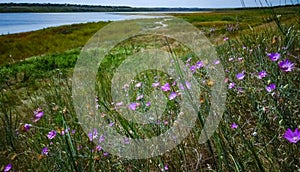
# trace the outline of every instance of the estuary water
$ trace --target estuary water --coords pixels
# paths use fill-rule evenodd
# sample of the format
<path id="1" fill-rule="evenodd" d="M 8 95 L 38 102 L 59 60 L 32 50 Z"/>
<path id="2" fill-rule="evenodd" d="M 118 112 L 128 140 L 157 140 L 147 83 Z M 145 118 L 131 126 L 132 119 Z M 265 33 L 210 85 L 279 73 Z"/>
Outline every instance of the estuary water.
<path id="1" fill-rule="evenodd" d="M 105 21 L 111 21 L 126 20 L 133 19 L 144 18 L 163 17 L 159 14 L 153 15 L 149 15 L 146 13 L 134 13 L 126 12 L 128 13 L 106 12 L 71 12 L 69 13 L 0 13 L 0 35 L 3 35 L 16 33 L 32 31 L 50 27 L 65 25 L 71 24 L 92 22 Z"/>

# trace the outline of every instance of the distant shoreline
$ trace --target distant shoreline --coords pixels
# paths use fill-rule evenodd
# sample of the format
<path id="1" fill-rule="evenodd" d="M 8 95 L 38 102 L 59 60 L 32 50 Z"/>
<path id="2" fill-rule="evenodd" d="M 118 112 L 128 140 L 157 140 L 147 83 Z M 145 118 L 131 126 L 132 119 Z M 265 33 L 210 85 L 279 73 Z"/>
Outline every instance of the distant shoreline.
<path id="1" fill-rule="evenodd" d="M 293 6 L 300 6 L 299 4 L 295 5 L 288 5 L 269 7 L 252 7 L 230 8 L 176 8 L 156 7 L 150 8 L 140 7 L 118 6 L 112 6 L 90 5 L 67 4 L 65 4 L 35 3 L 0 3 L 0 13 L 25 12 L 42 12 L 40 13 L 47 12 L 167 12 L 174 11 L 178 12 L 205 11 L 213 11 L 236 10 L 242 10 L 262 8 L 273 8 Z"/>

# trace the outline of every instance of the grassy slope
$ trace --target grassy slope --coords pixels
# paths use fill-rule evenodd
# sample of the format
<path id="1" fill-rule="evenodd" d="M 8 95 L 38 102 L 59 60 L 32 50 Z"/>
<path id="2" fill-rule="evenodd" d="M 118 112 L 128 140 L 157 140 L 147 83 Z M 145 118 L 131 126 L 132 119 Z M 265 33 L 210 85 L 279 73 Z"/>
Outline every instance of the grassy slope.
<path id="1" fill-rule="evenodd" d="M 57 27 L 48 28 L 41 30 L 30 32 L 0 36 L 0 46 L 1 44 L 0 53 L 0 64 L 6 64 L 15 62 L 33 56 L 50 54 L 57 53 L 61 53 L 67 50 L 75 48 L 82 47 L 88 40 L 91 37 L 100 29 L 108 23 L 106 22 L 97 22 L 99 23 L 76 24 Z"/>

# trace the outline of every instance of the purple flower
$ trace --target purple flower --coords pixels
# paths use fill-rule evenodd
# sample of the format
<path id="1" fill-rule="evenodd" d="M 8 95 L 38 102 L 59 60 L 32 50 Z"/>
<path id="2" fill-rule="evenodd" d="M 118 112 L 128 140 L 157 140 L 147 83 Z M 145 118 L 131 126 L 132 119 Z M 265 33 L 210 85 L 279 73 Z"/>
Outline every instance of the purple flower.
<path id="1" fill-rule="evenodd" d="M 48 155 L 49 151 L 49 148 L 48 147 L 44 147 L 42 150 L 41 154 L 44 155 Z"/>
<path id="2" fill-rule="evenodd" d="M 185 83 L 186 88 L 189 89 L 191 88 L 191 83 L 187 81 Z M 179 86 L 180 89 L 183 90 L 185 89 L 184 85 L 180 83 Z"/>
<path id="3" fill-rule="evenodd" d="M 138 96 L 137 96 L 136 100 L 140 100 L 144 98 L 144 95 L 142 94 Z"/>
<path id="4" fill-rule="evenodd" d="M 98 141 L 100 143 L 104 141 L 105 140 L 105 136 L 103 135 L 101 135 Z"/>
<path id="5" fill-rule="evenodd" d="M 216 65 L 220 63 L 220 62 L 221 61 L 217 60 L 213 63 Z"/>
<path id="6" fill-rule="evenodd" d="M 169 100 L 172 100 L 176 98 L 177 97 L 177 93 L 176 92 L 172 92 L 169 96 Z"/>
<path id="7" fill-rule="evenodd" d="M 280 57 L 281 55 L 280 54 L 276 52 L 277 53 L 267 53 L 267 56 L 273 61 L 277 61 Z"/>
<path id="8" fill-rule="evenodd" d="M 97 145 L 95 149 L 97 152 L 101 151 L 102 149 L 103 148 L 99 145 Z"/>
<path id="9" fill-rule="evenodd" d="M 151 106 L 151 102 L 147 102 L 146 105 L 146 106 L 150 107 L 148 106 Z"/>
<path id="10" fill-rule="evenodd" d="M 138 103 L 135 102 L 131 103 L 128 107 L 130 108 L 128 109 L 135 110 L 136 110 L 139 105 Z"/>
<path id="11" fill-rule="evenodd" d="M 104 152 L 103 155 L 104 156 L 108 156 L 110 154 L 108 152 Z"/>
<path id="12" fill-rule="evenodd" d="M 229 83 L 228 88 L 229 89 L 231 89 L 235 87 L 235 83 Z"/>
<path id="13" fill-rule="evenodd" d="M 288 128 L 285 133 L 284 136 L 285 140 L 286 138 L 290 143 L 294 143 L 296 144 L 300 139 L 300 132 L 297 127 L 294 132 L 289 128 Z"/>
<path id="14" fill-rule="evenodd" d="M 98 134 L 98 132 L 96 128 L 94 128 L 93 131 L 88 133 L 89 140 L 92 141 L 97 138 Z"/>
<path id="15" fill-rule="evenodd" d="M 238 93 L 243 93 L 244 92 L 243 89 L 244 88 L 238 87 L 237 89 Z"/>
<path id="16" fill-rule="evenodd" d="M 160 84 L 160 82 L 156 82 L 152 84 L 152 87 L 158 87 Z"/>
<path id="17" fill-rule="evenodd" d="M 242 80 L 245 76 L 244 71 L 242 73 L 238 73 L 236 76 L 236 77 L 238 80 Z"/>
<path id="18" fill-rule="evenodd" d="M 261 79 L 267 76 L 266 70 L 265 72 L 264 70 L 258 73 L 258 78 Z"/>
<path id="19" fill-rule="evenodd" d="M 230 39 L 228 37 L 223 37 L 225 38 L 222 40 L 227 41 Z"/>
<path id="20" fill-rule="evenodd" d="M 26 132 L 29 130 L 30 130 L 30 129 L 32 125 L 30 124 L 24 124 L 23 130 Z"/>
<path id="21" fill-rule="evenodd" d="M 113 122 L 109 123 L 110 128 L 111 127 L 115 125 L 114 124 L 116 123 Z"/>
<path id="22" fill-rule="evenodd" d="M 50 138 L 50 140 L 53 139 L 56 135 L 56 131 L 55 130 L 51 130 L 48 134 L 47 136 L 49 140 Z"/>
<path id="23" fill-rule="evenodd" d="M 169 169 L 168 165 L 167 164 L 164 166 L 164 170 L 168 171 Z"/>
<path id="24" fill-rule="evenodd" d="M 7 164 L 4 169 L 4 172 L 7 172 L 11 170 L 12 166 L 12 164 Z"/>
<path id="25" fill-rule="evenodd" d="M 270 84 L 266 87 L 266 91 L 269 92 L 270 92 L 276 89 L 276 85 L 273 83 Z"/>
<path id="26" fill-rule="evenodd" d="M 236 123 L 232 123 L 230 127 L 233 129 L 239 128 L 238 127 L 238 125 Z"/>
<path id="27" fill-rule="evenodd" d="M 170 91 L 170 84 L 168 83 L 164 84 L 166 85 L 161 86 L 161 89 L 165 92 Z"/>
<path id="28" fill-rule="evenodd" d="M 194 65 L 193 64 L 190 68 L 190 69 L 193 74 L 196 70 L 198 68 Z"/>
<path id="29" fill-rule="evenodd" d="M 294 68 L 294 63 L 290 62 L 287 58 L 286 60 L 284 60 L 278 63 L 279 66 L 281 70 L 285 72 L 289 72 L 293 70 Z"/>
<path id="30" fill-rule="evenodd" d="M 202 61 L 198 61 L 196 64 L 196 68 L 199 68 L 197 69 L 204 67 L 204 65 Z"/>
<path id="31" fill-rule="evenodd" d="M 35 118 L 41 118 L 44 114 L 44 112 L 42 111 L 37 111 L 39 112 L 35 111 Z"/>
<path id="32" fill-rule="evenodd" d="M 44 114 L 44 112 L 39 108 L 35 111 L 34 112 L 34 122 L 36 122 L 40 120 L 40 119 Z"/>

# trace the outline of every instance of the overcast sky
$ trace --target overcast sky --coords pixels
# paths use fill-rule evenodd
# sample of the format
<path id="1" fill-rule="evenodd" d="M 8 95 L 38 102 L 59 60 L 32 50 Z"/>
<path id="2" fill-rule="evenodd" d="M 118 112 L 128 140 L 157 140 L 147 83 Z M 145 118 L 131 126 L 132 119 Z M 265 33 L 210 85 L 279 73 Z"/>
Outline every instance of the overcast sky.
<path id="1" fill-rule="evenodd" d="M 11 2 L 20 3 L 61 3 L 76 4 L 99 5 L 104 5 L 121 6 L 144 7 L 189 7 L 210 8 L 234 7 L 243 7 L 242 1 L 246 7 L 261 6 L 261 2 L 266 7 L 266 0 L 5 0 L 0 0 L 0 3 L 7 3 Z M 299 0 L 267 0 L 273 6 L 277 5 L 292 4 L 299 3 Z"/>

